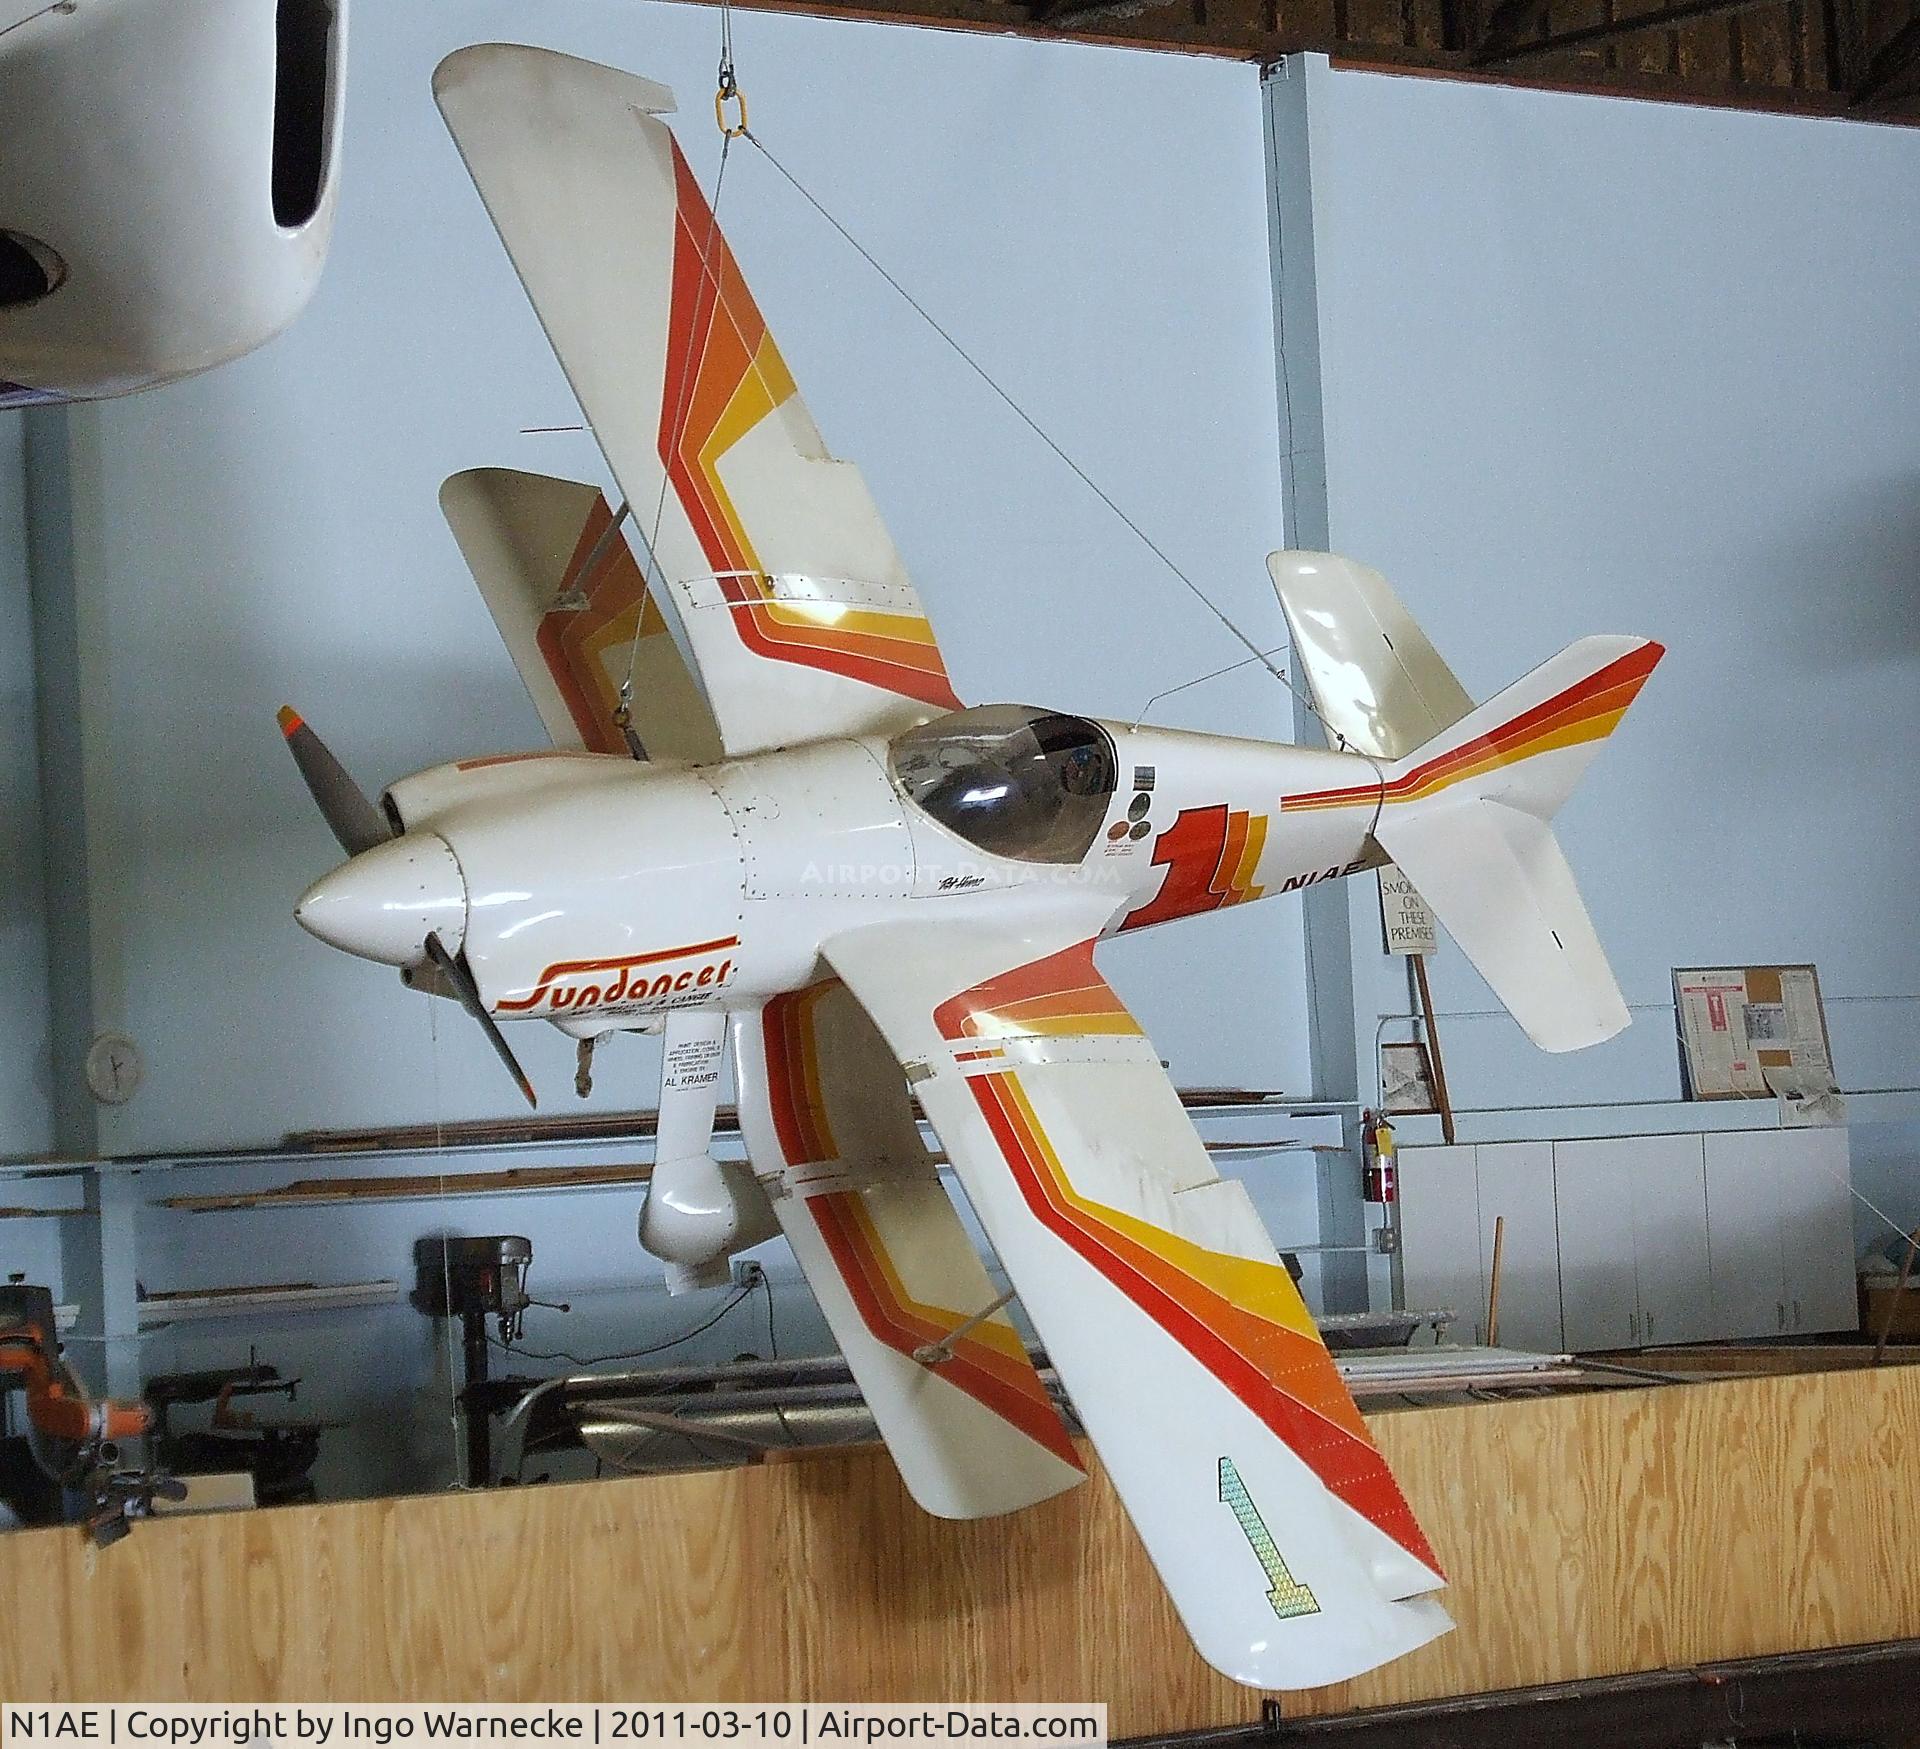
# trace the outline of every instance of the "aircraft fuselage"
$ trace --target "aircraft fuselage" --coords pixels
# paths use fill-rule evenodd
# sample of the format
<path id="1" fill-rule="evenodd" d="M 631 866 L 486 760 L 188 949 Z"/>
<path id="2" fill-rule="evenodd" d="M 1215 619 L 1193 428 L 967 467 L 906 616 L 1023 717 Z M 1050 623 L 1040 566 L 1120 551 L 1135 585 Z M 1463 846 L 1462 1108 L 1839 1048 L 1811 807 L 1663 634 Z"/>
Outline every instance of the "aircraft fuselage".
<path id="1" fill-rule="evenodd" d="M 468 958 L 487 1006 L 501 1019 L 546 1018 L 577 1037 L 654 1024 L 678 1008 L 749 1006 L 820 977 L 820 944 L 843 930 L 921 908 L 1003 915 L 1008 906 L 1081 907 L 1091 936 L 1151 926 L 1356 873 L 1383 860 L 1370 839 L 1380 781 L 1374 764 L 1358 755 L 1103 721 L 1095 793 L 1074 801 L 1087 847 L 1066 859 L 1056 841 L 1043 861 L 983 848 L 909 798 L 882 739 L 828 740 L 712 765 L 661 767 L 614 756 L 559 752 L 457 762 L 397 782 L 383 800 L 402 833 L 323 878 L 300 903 L 301 922 L 334 945 L 390 964 L 418 964 L 409 944 L 433 930 Z M 991 779 L 938 767 L 934 779 L 994 802 Z"/>

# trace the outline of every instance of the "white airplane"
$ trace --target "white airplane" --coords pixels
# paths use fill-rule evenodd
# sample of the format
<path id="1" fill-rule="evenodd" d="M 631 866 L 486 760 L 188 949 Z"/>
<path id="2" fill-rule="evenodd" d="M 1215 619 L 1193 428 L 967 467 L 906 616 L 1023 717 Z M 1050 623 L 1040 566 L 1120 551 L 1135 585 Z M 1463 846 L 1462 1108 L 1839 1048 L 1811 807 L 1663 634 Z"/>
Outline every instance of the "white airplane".
<path id="1" fill-rule="evenodd" d="M 307 303 L 321 273 L 334 215 L 341 127 L 346 0 L 0 0 L 0 386 L 0 408 L 119 395 L 191 375 L 250 351 L 286 327 Z"/>
<path id="2" fill-rule="evenodd" d="M 556 746 L 439 766 L 394 783 L 374 808 L 290 710 L 282 725 L 350 860 L 305 893 L 296 916 L 317 937 L 463 1000 L 533 1098 L 497 1023 L 536 1017 L 585 1042 L 622 1029 L 665 1032 L 657 1152 L 640 1232 L 678 1287 L 725 1279 L 725 1256 L 778 1230 L 792 1244 L 913 1496 L 933 1514 L 969 1518 L 1014 1510 L 1080 1482 L 1084 1466 L 923 1147 L 911 1103 L 917 1097 L 1203 1656 L 1231 1678 L 1269 1689 L 1328 1684 L 1405 1653 L 1447 1629 L 1440 1563 L 1380 1456 L 1243 1186 L 1217 1175 L 1147 1037 L 1095 967 L 1102 938 L 1399 862 L 1533 1038 L 1554 1051 L 1605 1039 L 1629 1019 L 1548 822 L 1662 654 L 1643 638 L 1588 637 L 1476 708 L 1377 574 L 1329 554 L 1277 553 L 1270 563 L 1302 665 L 1346 753 L 1102 721 L 1014 703 L 966 707 L 951 689 L 926 613 L 854 467 L 829 455 L 667 125 L 671 94 L 642 79 L 533 48 L 483 45 L 453 54 L 436 73 L 438 103 L 628 501 L 661 510 L 652 587 L 594 487 L 493 469 L 449 479 L 443 506 Z M 711 1158 L 717 1075 L 728 1039 L 750 1167 Z M 617 708 L 632 661 L 632 714 Z"/>

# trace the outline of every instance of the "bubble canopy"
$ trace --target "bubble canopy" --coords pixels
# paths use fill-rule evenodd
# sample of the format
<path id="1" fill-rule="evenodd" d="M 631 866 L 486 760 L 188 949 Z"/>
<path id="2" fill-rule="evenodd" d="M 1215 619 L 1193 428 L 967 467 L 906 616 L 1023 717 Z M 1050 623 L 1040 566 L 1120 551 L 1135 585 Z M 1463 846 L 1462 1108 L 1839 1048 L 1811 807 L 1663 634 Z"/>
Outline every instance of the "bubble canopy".
<path id="1" fill-rule="evenodd" d="M 1096 839 L 1116 786 L 1117 762 L 1111 736 L 1091 720 L 1023 705 L 998 704 L 975 707 L 947 715 L 895 737 L 888 749 L 888 767 L 898 789 L 939 824 L 979 850 L 998 857 L 1055 864 L 1079 863 Z"/>

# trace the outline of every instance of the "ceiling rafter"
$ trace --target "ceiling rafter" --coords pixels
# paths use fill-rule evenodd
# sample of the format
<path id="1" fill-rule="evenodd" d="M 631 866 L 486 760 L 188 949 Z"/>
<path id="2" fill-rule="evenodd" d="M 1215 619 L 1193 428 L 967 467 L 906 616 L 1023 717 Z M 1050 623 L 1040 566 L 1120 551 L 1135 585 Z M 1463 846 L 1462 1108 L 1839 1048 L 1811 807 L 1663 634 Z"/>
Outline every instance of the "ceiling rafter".
<path id="1" fill-rule="evenodd" d="M 1851 95 L 1855 106 L 1865 106 L 1886 101 L 1920 68 L 1920 13 L 1916 13 L 1873 57 Z"/>
<path id="2" fill-rule="evenodd" d="M 1912 124 L 1920 118 L 1920 0 L 1678 0 L 1664 7 L 1630 0 L 852 0 L 732 0 L 740 7 L 1228 57 L 1263 63 L 1305 51 L 1325 52 L 1340 66 L 1721 106 Z"/>
<path id="3" fill-rule="evenodd" d="M 1684 0 L 1678 5 L 1633 14 L 1532 39 L 1494 42 L 1491 35 L 1476 58 L 1478 66 L 1493 67 L 1524 59 L 1561 55 L 1606 44 L 1647 32 L 1671 30 L 1697 22 L 1751 12 L 1775 4 L 1775 0 Z M 1545 0 L 1507 0 L 1545 15 Z"/>

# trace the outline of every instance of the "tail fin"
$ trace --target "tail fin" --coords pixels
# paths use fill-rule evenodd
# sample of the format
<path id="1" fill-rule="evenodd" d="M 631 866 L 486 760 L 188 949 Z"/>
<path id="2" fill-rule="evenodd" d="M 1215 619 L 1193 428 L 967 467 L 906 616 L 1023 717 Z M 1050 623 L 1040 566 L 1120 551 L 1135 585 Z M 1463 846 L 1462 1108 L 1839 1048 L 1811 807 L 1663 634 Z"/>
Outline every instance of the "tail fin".
<path id="1" fill-rule="evenodd" d="M 1338 555 L 1300 551 L 1270 553 L 1267 564 L 1287 620 L 1296 662 L 1311 688 L 1321 721 L 1350 748 L 1378 758 L 1397 760 L 1469 714 L 1473 702 L 1380 573 Z"/>
<path id="2" fill-rule="evenodd" d="M 1375 838 L 1410 878 L 1470 960 L 1534 1042 L 1547 1051 L 1566 1051 L 1604 1040 L 1626 1027 L 1629 1016 L 1560 846 L 1548 824 L 1664 653 L 1662 645 L 1638 638 L 1598 636 L 1582 639 L 1388 768 Z"/>

